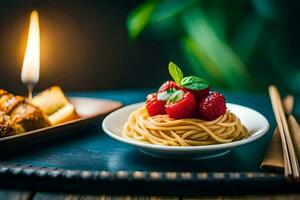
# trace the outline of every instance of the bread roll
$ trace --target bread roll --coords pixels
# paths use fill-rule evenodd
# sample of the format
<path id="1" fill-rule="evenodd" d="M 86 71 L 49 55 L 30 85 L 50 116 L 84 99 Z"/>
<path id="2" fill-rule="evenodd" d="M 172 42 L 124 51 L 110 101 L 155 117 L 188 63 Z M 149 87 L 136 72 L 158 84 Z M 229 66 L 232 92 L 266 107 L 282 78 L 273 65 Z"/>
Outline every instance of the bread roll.
<path id="1" fill-rule="evenodd" d="M 59 86 L 54 86 L 40 93 L 36 96 L 33 98 L 32 103 L 42 109 L 48 116 L 48 118 L 51 124 L 54 125 L 68 121 L 78 118 L 78 116 L 75 110 L 75 107 L 69 102 L 67 98 L 64 94 L 62 90 Z"/>

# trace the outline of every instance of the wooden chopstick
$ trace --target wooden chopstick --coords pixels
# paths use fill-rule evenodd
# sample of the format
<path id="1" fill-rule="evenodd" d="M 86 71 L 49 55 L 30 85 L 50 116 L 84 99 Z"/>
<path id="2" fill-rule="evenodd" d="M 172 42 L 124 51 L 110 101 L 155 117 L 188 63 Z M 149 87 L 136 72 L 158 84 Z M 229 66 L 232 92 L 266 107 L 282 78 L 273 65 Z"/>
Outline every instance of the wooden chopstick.
<path id="1" fill-rule="evenodd" d="M 279 112 L 277 108 L 277 100 L 276 96 L 274 92 L 274 89 L 271 85 L 269 88 L 269 95 L 270 97 L 273 110 L 277 124 L 281 139 L 282 143 L 283 150 L 284 164 L 284 177 L 288 179 L 291 175 L 292 177 L 292 172 L 288 151 L 287 145 L 284 133 L 283 126 L 281 122 Z"/>
<path id="2" fill-rule="evenodd" d="M 285 114 L 283 110 L 282 104 L 280 99 L 280 101 L 278 105 L 280 114 L 280 115 L 282 122 L 286 138 L 287 145 L 289 152 L 290 159 L 291 161 L 291 165 L 293 173 L 293 177 L 296 179 L 299 179 L 299 165 L 298 160 L 296 155 L 295 150 L 293 143 L 291 139 L 290 131 Z"/>
<path id="3" fill-rule="evenodd" d="M 289 95 L 285 97 L 282 102 L 283 108 L 285 113 L 288 115 L 292 114 L 293 109 L 294 105 L 294 97 L 291 95 Z"/>
<path id="4" fill-rule="evenodd" d="M 294 116 L 291 113 L 288 117 L 288 122 L 291 132 L 291 136 L 294 146 L 294 147 L 298 161 L 300 160 L 300 136 L 299 138 L 300 134 L 300 128 L 298 123 Z"/>
<path id="5" fill-rule="evenodd" d="M 272 86 L 269 87 L 269 94 L 271 99 L 272 105 L 276 120 L 279 130 L 282 142 L 284 157 L 284 166 L 285 164 L 284 174 L 287 179 L 291 176 L 293 175 L 294 179 L 299 179 L 299 164 L 291 138 L 290 132 L 285 114 L 283 108 L 280 95 L 279 92 L 276 87 L 272 85 Z"/>

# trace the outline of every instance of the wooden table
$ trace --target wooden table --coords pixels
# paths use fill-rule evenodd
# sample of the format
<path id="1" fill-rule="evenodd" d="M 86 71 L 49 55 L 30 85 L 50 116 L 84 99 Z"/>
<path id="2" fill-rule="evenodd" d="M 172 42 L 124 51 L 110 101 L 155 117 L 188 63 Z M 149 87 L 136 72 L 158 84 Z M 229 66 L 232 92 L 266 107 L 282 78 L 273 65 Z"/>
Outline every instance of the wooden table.
<path id="1" fill-rule="evenodd" d="M 40 192 L 5 189 L 0 189 L 0 199 L 3 200 L 53 200 L 51 199 L 58 200 L 124 200 L 166 200 L 195 200 L 199 199 L 214 200 L 212 199 L 221 200 L 221 199 L 228 200 L 236 200 L 240 199 L 253 200 L 264 200 L 268 199 L 279 200 L 290 200 L 295 199 L 295 200 L 300 198 L 300 194 L 290 194 L 268 195 L 252 195 L 230 196 L 206 196 L 190 197 L 158 196 L 152 195 L 154 196 L 114 196 L 102 194 L 98 195 L 75 194 L 59 193 Z"/>
<path id="2" fill-rule="evenodd" d="M 0 158 L 0 167 L 7 163 L 15 163 L 33 166 L 46 167 L 56 167 L 67 168 L 70 166 L 78 171 L 86 168 L 94 171 L 99 169 L 110 170 L 141 170 L 150 172 L 153 170 L 158 170 L 165 171 L 170 169 L 178 172 L 189 169 L 193 172 L 203 172 L 207 173 L 224 171 L 225 172 L 251 172 L 266 173 L 258 167 L 263 157 L 264 152 L 272 135 L 272 131 L 275 127 L 275 123 L 268 96 L 264 94 L 234 93 L 224 93 L 228 102 L 236 103 L 251 107 L 257 110 L 266 116 L 270 122 L 271 128 L 268 134 L 258 141 L 247 147 L 238 150 L 222 158 L 214 160 L 193 161 L 190 168 L 172 161 L 171 167 L 168 163 L 170 161 L 156 159 L 148 157 L 136 150 L 132 147 L 121 144 L 109 138 L 103 134 L 84 137 L 85 142 L 80 140 L 73 142 L 73 139 L 67 143 L 63 142 L 58 145 L 54 144 L 46 148 L 40 147 L 38 151 L 26 151 L 21 155 L 4 158 Z M 217 191 L 221 191 L 219 187 L 230 187 L 230 182 L 223 181 L 221 185 L 211 185 L 209 194 L 200 192 L 200 197 L 185 197 L 186 195 L 168 197 L 168 194 L 181 189 L 169 187 L 170 191 L 164 192 L 166 196 L 156 196 L 160 194 L 154 192 L 145 196 L 125 196 L 111 196 L 112 193 L 108 190 L 97 193 L 90 194 L 88 188 L 83 188 L 80 192 L 75 190 L 69 191 L 65 188 L 63 193 L 59 193 L 63 190 L 56 185 L 51 185 L 51 190 L 47 190 L 47 183 L 43 182 L 43 187 L 32 187 L 25 182 L 26 176 L 18 180 L 18 173 L 16 173 L 16 177 L 10 176 L 9 180 L 5 180 L 6 176 L 0 176 L 0 200 L 4 199 L 124 199 L 217 199 L 265 199 L 271 197 L 270 193 L 272 193 L 272 199 L 295 199 L 300 198 L 300 196 L 294 193 L 300 191 L 300 185 L 296 184 L 292 185 L 293 190 L 289 190 L 289 185 L 285 183 L 281 175 L 274 174 L 276 177 L 277 190 L 272 191 L 272 182 L 265 182 L 265 185 L 259 184 L 258 190 L 252 190 L 257 186 L 253 182 L 249 184 L 247 189 L 247 183 L 232 185 L 234 194 L 227 193 L 222 196 Z M 79 96 L 99 98 L 106 98 L 120 101 L 126 105 L 144 100 L 147 93 L 151 92 L 151 90 L 125 90 L 121 91 L 90 92 L 78 93 L 73 93 L 69 96 Z M 102 141 L 104 140 L 118 150 L 109 155 L 105 152 L 101 152 L 94 141 Z M 68 156 L 80 151 L 76 150 L 78 144 L 80 148 L 88 146 L 82 156 L 82 159 L 68 158 Z M 109 156 L 116 158 L 107 163 L 98 163 L 99 154 L 103 160 L 110 158 Z M 300 116 L 300 101 L 296 101 L 295 116 Z M 268 194 L 260 193 L 257 197 L 255 191 L 263 191 L 268 188 Z M 136 156 L 127 163 L 128 156 Z M 91 166 L 89 162 L 93 162 L 96 166 Z M 39 186 L 39 182 L 35 182 L 36 186 Z M 11 183 L 9 185 L 5 184 L 6 181 Z M 58 186 L 68 188 L 67 186 L 62 185 Z M 90 153 L 91 157 L 86 158 Z M 122 155 L 123 151 L 128 151 Z M 10 178 L 15 178 L 12 182 Z M 83 160 L 88 163 L 82 163 Z"/>

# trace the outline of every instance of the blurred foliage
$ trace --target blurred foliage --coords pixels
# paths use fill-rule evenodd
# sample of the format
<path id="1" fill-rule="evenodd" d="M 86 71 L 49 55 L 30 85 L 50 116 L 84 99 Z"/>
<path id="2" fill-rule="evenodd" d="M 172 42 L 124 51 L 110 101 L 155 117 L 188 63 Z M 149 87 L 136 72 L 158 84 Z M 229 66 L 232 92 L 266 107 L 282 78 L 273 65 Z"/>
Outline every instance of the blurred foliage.
<path id="1" fill-rule="evenodd" d="M 163 46 L 170 55 L 170 59 L 182 66 L 184 70 L 195 74 L 208 80 L 213 87 L 234 90 L 264 90 L 271 82 L 279 86 L 293 92 L 300 92 L 300 71 L 298 67 L 299 62 L 298 57 L 290 53 L 291 49 L 286 45 L 286 35 L 283 31 L 285 24 L 285 20 L 280 11 L 280 6 L 276 1 L 266 0 L 201 0 L 149 0 L 143 2 L 131 11 L 127 20 L 127 27 L 130 38 L 134 41 L 141 33 L 145 32 L 146 37 L 151 37 L 162 42 Z"/>

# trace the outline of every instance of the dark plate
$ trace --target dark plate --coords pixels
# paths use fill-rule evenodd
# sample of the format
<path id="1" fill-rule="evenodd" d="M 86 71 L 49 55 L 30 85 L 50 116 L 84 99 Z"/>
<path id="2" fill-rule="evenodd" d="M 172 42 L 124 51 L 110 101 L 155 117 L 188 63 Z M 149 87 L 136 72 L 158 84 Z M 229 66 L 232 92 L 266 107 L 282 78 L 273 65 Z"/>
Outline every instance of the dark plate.
<path id="1" fill-rule="evenodd" d="M 119 102 L 110 100 L 102 99 L 89 98 L 77 97 L 68 98 L 75 107 L 78 114 L 80 118 L 53 126 L 48 127 L 20 134 L 2 138 L 0 138 L 0 152 L 11 150 L 15 150 L 29 146 L 41 142 L 60 137 L 67 134 L 74 133 L 79 131 L 90 127 L 97 124 L 104 116 L 113 111 L 121 107 L 123 105 Z"/>

